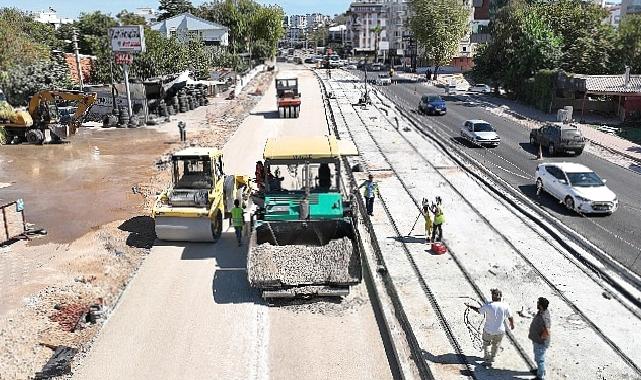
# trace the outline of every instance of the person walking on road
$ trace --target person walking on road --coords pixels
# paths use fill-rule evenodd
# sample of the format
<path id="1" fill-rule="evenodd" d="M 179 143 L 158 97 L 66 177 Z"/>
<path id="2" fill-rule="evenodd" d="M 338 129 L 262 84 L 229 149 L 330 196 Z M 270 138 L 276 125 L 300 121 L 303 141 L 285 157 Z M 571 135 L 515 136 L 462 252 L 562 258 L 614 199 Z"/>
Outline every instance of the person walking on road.
<path id="1" fill-rule="evenodd" d="M 364 196 L 365 194 L 367 212 L 369 216 L 373 216 L 373 209 L 375 196 L 378 194 L 378 185 L 373 179 L 373 175 L 369 174 L 368 178 L 369 179 L 360 184 L 359 189 L 365 186 Z"/>
<path id="2" fill-rule="evenodd" d="M 485 317 L 485 322 L 482 337 L 484 352 L 484 360 L 486 366 L 491 367 L 495 359 L 506 331 L 505 327 L 506 321 L 509 322 L 510 329 L 515 330 L 514 322 L 511 310 L 507 304 L 502 301 L 502 292 L 498 289 L 491 289 L 492 301 L 480 307 L 466 304 L 466 306 L 476 311 Z M 491 352 L 488 354 L 488 349 L 491 345 Z"/>
<path id="3" fill-rule="evenodd" d="M 425 227 L 425 235 L 426 243 L 430 243 L 430 239 L 433 225 L 430 213 L 429 205 L 425 204 L 423 206 L 423 214 L 425 222 L 424 229 Z"/>
<path id="4" fill-rule="evenodd" d="M 441 242 L 443 233 L 442 228 L 442 224 L 443 226 L 445 220 L 444 216 L 443 209 L 440 199 L 440 197 L 437 197 L 437 203 L 431 207 L 434 214 L 434 218 L 432 231 L 432 235 L 431 242 Z"/>
<path id="5" fill-rule="evenodd" d="M 540 297 L 537 302 L 537 307 L 538 311 L 530 325 L 528 338 L 532 341 L 533 345 L 534 359 L 537 365 L 537 369 L 531 371 L 536 375 L 536 379 L 543 380 L 545 377 L 545 353 L 549 346 L 550 340 L 550 334 L 551 318 L 548 310 L 549 302 L 546 298 Z"/>
<path id="6" fill-rule="evenodd" d="M 240 206 L 240 202 L 237 198 L 234 201 L 234 208 L 231 209 L 232 221 L 236 236 L 239 248 L 241 246 L 241 242 L 242 232 L 244 224 L 244 210 Z"/>

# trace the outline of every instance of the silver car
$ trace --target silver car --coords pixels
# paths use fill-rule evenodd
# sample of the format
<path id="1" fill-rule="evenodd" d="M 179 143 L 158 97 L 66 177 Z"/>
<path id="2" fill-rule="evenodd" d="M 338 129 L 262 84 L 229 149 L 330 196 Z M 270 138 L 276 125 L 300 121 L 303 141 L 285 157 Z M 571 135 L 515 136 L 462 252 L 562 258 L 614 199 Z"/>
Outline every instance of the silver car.
<path id="1" fill-rule="evenodd" d="M 482 120 L 467 120 L 464 124 L 460 131 L 460 134 L 462 138 L 476 145 L 484 145 L 496 147 L 500 144 L 501 139 L 497 134 L 495 129 L 489 122 Z"/>

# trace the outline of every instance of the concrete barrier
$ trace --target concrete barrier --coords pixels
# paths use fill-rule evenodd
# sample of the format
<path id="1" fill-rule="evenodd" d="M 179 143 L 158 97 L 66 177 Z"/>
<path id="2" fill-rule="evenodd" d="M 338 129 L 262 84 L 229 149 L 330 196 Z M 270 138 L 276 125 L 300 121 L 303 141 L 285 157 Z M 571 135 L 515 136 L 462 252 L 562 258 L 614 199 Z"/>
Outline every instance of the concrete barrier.
<path id="1" fill-rule="evenodd" d="M 236 84 L 234 90 L 234 96 L 238 96 L 240 93 L 252 79 L 254 79 L 257 74 L 261 72 L 265 71 L 266 65 L 262 64 L 255 67 L 243 76 L 236 76 Z"/>

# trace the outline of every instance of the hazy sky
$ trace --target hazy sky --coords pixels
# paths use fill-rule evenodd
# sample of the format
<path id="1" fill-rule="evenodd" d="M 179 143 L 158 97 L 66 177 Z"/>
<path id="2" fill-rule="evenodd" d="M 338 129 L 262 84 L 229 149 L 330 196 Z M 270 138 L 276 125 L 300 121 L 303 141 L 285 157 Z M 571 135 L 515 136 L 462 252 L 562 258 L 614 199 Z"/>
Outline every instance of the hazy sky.
<path id="1" fill-rule="evenodd" d="M 0 7 L 17 7 L 26 10 L 38 11 L 47 9 L 51 7 L 57 11 L 60 16 L 69 17 L 76 17 L 82 12 L 100 10 L 114 15 L 123 9 L 133 10 L 138 7 L 150 7 L 157 8 L 159 3 L 153 0 L 109 0 L 105 1 L 89 0 L 48 0 L 0 0 Z M 277 4 L 284 8 L 285 12 L 289 15 L 294 14 L 321 13 L 331 15 L 344 12 L 348 7 L 351 1 L 349 0 L 257 0 L 257 2 L 265 4 Z M 201 5 L 204 1 L 196 0 L 191 2 L 195 5 Z"/>

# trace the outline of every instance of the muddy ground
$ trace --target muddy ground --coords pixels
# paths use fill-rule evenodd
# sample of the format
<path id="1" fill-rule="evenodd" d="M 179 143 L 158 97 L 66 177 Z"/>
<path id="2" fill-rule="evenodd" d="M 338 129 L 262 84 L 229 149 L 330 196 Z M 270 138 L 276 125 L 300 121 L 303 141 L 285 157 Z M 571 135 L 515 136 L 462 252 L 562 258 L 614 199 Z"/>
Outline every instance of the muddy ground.
<path id="1" fill-rule="evenodd" d="M 222 147 L 272 82 L 272 73 L 262 73 L 255 78 L 237 99 L 211 98 L 210 105 L 172 117 L 171 123 L 137 129 L 122 129 L 82 128 L 70 144 L 43 146 L 0 146 L 0 203 L 24 198 L 27 221 L 48 230 L 48 235 L 29 241 L 21 241 L 0 249 L 0 379 L 31 379 L 52 356 L 52 347 L 64 345 L 82 350 L 98 331 L 101 324 L 79 323 L 72 333 L 65 324 L 53 320 L 75 308 L 83 309 L 93 304 L 102 304 L 107 314 L 112 309 L 126 285 L 144 260 L 155 240 L 150 210 L 155 194 L 170 182 L 170 174 L 165 164 L 169 153 L 184 147 L 178 141 L 177 121 L 181 120 L 187 123 L 188 144 Z"/>

